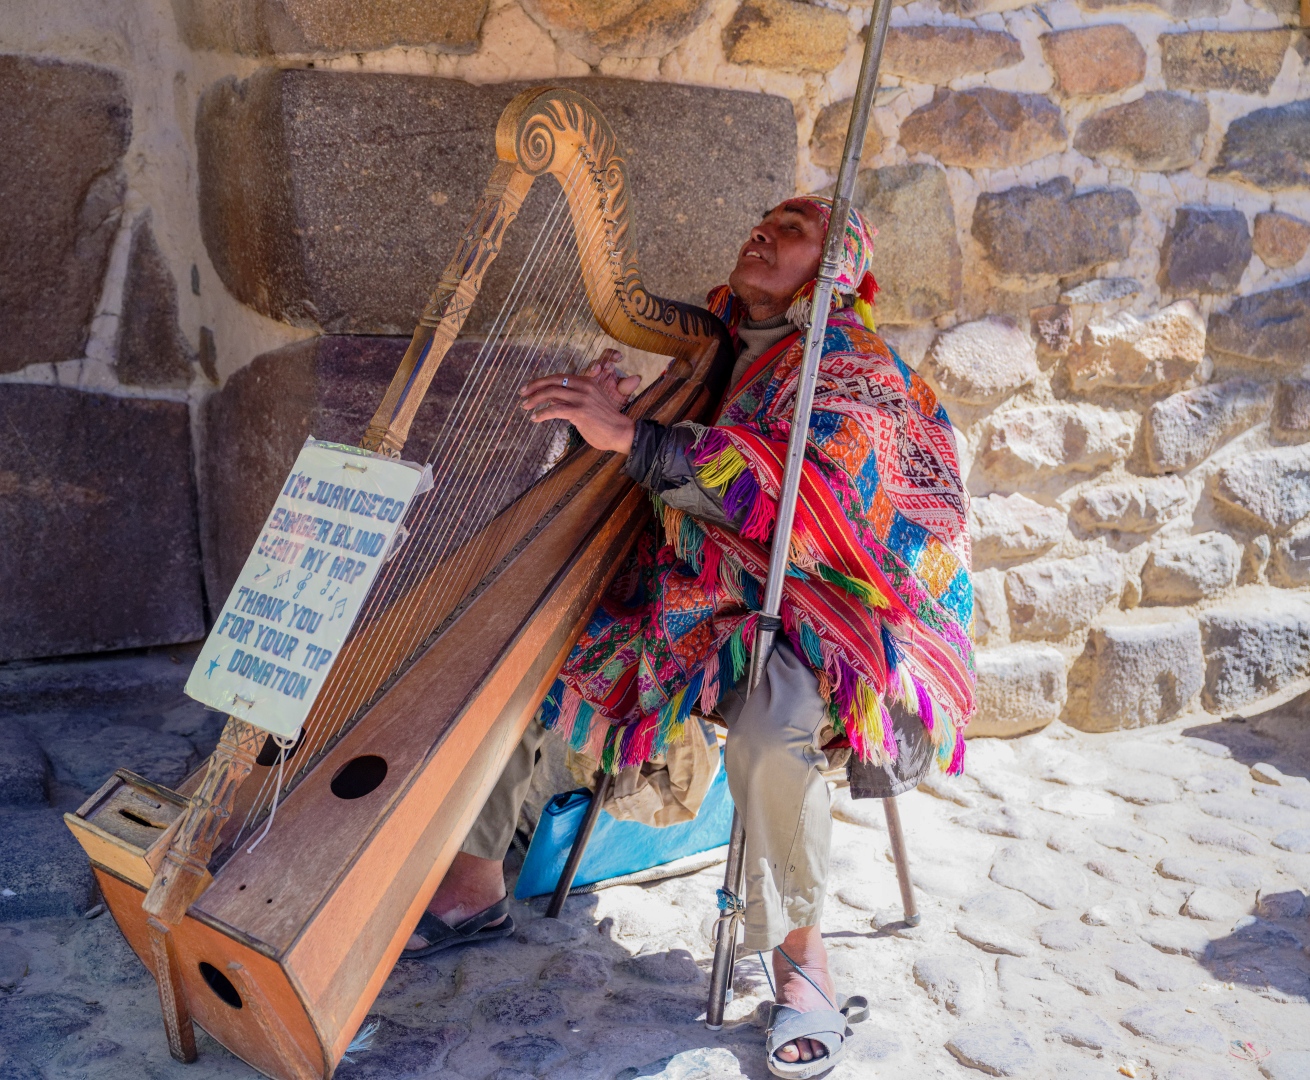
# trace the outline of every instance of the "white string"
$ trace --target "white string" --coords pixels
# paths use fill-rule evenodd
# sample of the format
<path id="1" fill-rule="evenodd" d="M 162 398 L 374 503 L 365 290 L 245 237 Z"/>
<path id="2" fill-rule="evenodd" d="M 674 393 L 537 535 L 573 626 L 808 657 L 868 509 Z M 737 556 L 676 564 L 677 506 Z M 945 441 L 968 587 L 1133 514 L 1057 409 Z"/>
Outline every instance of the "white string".
<path id="1" fill-rule="evenodd" d="M 275 744 L 279 747 L 277 777 L 269 816 L 264 828 L 259 835 L 246 849 L 248 855 L 252 853 L 268 834 L 273 824 L 280 796 L 283 780 L 283 767 L 288 751 L 295 745 L 297 738 L 272 735 Z"/>

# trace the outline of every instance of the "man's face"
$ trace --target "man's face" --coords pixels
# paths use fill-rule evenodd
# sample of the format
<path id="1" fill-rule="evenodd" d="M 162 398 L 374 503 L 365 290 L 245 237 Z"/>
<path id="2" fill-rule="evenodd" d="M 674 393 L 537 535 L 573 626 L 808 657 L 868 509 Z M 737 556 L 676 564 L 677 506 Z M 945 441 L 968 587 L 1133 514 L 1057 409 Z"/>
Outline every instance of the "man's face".
<path id="1" fill-rule="evenodd" d="M 771 210 L 752 231 L 740 251 L 737 263 L 729 278 L 729 283 L 734 293 L 752 312 L 752 317 L 759 318 L 755 311 L 767 308 L 776 313 L 784 312 L 798 289 L 817 276 L 824 235 L 824 220 L 815 204 L 793 199 Z"/>

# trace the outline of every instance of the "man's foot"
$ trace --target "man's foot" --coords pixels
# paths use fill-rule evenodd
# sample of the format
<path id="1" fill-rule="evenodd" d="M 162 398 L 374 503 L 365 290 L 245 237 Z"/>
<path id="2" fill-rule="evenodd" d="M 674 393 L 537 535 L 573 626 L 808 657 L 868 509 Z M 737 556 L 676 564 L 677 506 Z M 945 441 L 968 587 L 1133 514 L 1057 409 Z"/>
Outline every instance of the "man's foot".
<path id="1" fill-rule="evenodd" d="M 834 987 L 827 965 L 827 957 L 819 926 L 796 929 L 787 935 L 781 948 L 819 988 L 814 987 L 775 949 L 773 953 L 773 968 L 777 1002 L 802 1012 L 833 1009 L 836 998 Z M 787 1063 L 809 1061 L 827 1054 L 823 1044 L 812 1039 L 798 1039 L 776 1051 L 777 1060 Z"/>
<path id="2" fill-rule="evenodd" d="M 501 860 L 485 859 L 458 852 L 426 910 L 453 927 L 492 906 L 506 896 L 503 866 Z M 406 949 L 421 949 L 430 943 L 417 934 L 412 934 L 406 944 Z M 487 924 L 487 928 L 499 925 L 505 920 L 503 916 Z"/>

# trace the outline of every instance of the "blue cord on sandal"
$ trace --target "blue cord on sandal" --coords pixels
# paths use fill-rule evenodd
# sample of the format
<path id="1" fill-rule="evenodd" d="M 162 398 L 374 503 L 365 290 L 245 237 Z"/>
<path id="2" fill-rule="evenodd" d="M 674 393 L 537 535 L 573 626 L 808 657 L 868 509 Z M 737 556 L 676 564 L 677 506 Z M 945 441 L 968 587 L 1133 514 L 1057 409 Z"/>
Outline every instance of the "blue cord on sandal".
<path id="1" fill-rule="evenodd" d="M 774 948 L 787 962 L 803 978 L 820 994 L 833 1010 L 836 1010 L 836 1005 L 828 996 L 804 971 L 798 964 L 790 958 L 780 946 Z"/>

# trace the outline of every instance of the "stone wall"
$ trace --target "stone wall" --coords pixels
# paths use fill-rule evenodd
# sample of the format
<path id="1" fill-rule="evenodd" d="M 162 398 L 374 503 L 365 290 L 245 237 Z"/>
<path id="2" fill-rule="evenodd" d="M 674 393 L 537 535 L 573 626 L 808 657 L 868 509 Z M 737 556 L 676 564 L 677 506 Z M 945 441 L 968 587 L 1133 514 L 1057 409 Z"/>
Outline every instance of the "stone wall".
<path id="1" fill-rule="evenodd" d="M 285 469 L 307 423 L 348 439 L 432 282 L 486 174 L 494 115 L 524 81 L 573 80 L 608 112 L 633 161 L 640 245 L 656 288 L 689 299 L 726 273 L 741 232 L 771 200 L 832 185 L 870 10 L 866 0 L 636 0 L 607 6 L 568 0 L 460 0 L 428 5 L 375 0 L 59 0 L 4 15 L 0 35 L 0 142 L 20 149 L 0 159 L 6 229 L 0 231 L 0 409 L 41 454 L 0 453 L 0 488 L 24 493 L 0 515 L 0 551 L 21 552 L 36 534 L 77 536 L 64 585 L 130 580 L 140 538 L 97 522 L 148 520 L 175 576 L 134 582 L 139 606 L 90 635 L 75 605 L 31 631 L 39 593 L 0 614 L 0 659 L 179 640 L 197 634 L 204 618 L 199 542 L 210 608 L 221 600 L 258 517 L 234 478 L 237 465 L 267 482 Z M 878 313 L 889 341 L 938 388 L 958 426 L 973 505 L 981 707 L 974 734 L 1019 734 L 1059 717 L 1090 730 L 1159 722 L 1195 710 L 1221 715 L 1261 709 L 1310 686 L 1310 52 L 1288 0 L 918 0 L 895 8 L 856 198 L 877 226 Z M 149 452 L 55 453 L 71 416 L 90 426 L 89 445 L 124 440 Z M 190 410 L 190 446 L 176 436 L 175 410 Z M 151 516 L 157 491 L 173 493 L 167 514 Z"/>

